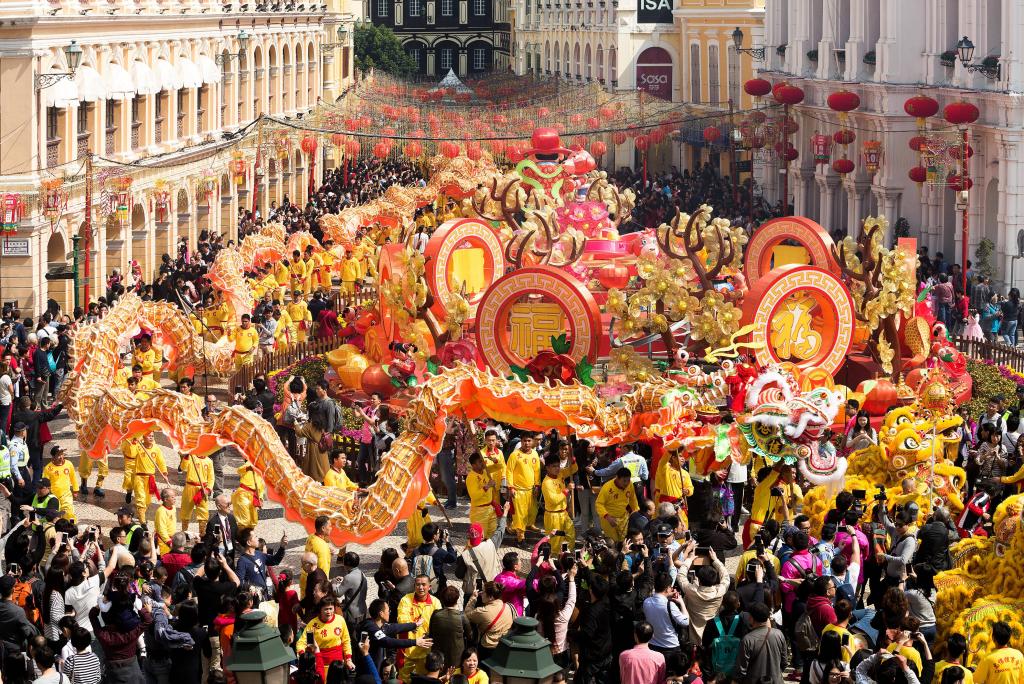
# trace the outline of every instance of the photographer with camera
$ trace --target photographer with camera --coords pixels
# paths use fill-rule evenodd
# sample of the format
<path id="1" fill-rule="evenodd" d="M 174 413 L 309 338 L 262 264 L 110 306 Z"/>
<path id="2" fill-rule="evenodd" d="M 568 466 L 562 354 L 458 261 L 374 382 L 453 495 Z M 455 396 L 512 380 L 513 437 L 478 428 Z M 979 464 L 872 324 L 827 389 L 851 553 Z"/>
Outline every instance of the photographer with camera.
<path id="1" fill-rule="evenodd" d="M 772 468 L 762 468 L 758 473 L 758 484 L 755 489 L 750 516 L 744 529 L 743 540 L 744 544 L 749 544 L 760 528 L 768 519 L 774 519 L 781 523 L 786 523 L 792 519 L 797 507 L 803 502 L 803 494 L 795 479 L 795 472 L 792 466 L 780 463 Z"/>
<path id="2" fill-rule="evenodd" d="M 705 625 L 716 616 L 729 586 L 730 576 L 712 547 L 698 547 L 696 540 L 691 540 L 686 546 L 682 563 L 681 572 L 688 581 L 681 583 L 682 593 L 689 618 L 689 634 L 691 642 L 697 644 L 701 643 Z"/>
<path id="3" fill-rule="evenodd" d="M 455 564 L 459 557 L 450 541 L 450 531 L 447 527 L 439 530 L 437 525 L 431 522 L 425 524 L 422 528 L 423 544 L 413 551 L 411 559 L 411 571 L 414 576 L 425 575 L 430 578 L 431 588 L 431 593 L 437 594 L 440 590 L 447 586 L 447 579 L 443 566 Z"/>
<path id="4" fill-rule="evenodd" d="M 749 557 L 745 554 L 739 567 L 742 573 L 737 583 L 736 590 L 744 611 L 748 611 L 751 606 L 758 603 L 763 603 L 769 606 L 773 612 L 779 608 L 775 597 L 779 594 L 780 586 L 777 568 L 778 560 L 761 545 L 759 550 L 755 549 Z"/>
<path id="5" fill-rule="evenodd" d="M 882 580 L 884 588 L 898 586 L 911 563 L 917 547 L 917 539 L 910 529 L 915 521 L 911 512 L 904 508 L 898 508 L 894 520 L 890 520 L 888 513 L 883 503 L 879 508 L 882 523 L 888 538 L 888 543 L 884 550 L 880 546 L 875 555 L 875 561 L 879 564 L 884 564 L 884 574 Z"/>
<path id="6" fill-rule="evenodd" d="M 920 529 L 917 534 L 919 544 L 913 559 L 913 566 L 920 589 L 929 597 L 935 588 L 933 581 L 936 573 L 952 568 L 952 562 L 949 551 L 950 544 L 960 538 L 950 520 L 948 511 L 942 506 L 934 508 L 926 523 Z"/>

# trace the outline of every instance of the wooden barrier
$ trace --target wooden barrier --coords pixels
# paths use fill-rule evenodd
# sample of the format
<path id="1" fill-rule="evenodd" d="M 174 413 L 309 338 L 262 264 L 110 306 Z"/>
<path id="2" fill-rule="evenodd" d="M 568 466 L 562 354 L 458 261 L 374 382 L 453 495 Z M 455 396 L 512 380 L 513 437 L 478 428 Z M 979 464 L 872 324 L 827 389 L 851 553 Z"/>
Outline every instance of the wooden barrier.
<path id="1" fill-rule="evenodd" d="M 1024 350 L 1001 343 L 995 343 L 974 338 L 954 337 L 953 341 L 958 350 L 971 359 L 990 361 L 998 365 L 1004 365 L 1024 374 Z"/>

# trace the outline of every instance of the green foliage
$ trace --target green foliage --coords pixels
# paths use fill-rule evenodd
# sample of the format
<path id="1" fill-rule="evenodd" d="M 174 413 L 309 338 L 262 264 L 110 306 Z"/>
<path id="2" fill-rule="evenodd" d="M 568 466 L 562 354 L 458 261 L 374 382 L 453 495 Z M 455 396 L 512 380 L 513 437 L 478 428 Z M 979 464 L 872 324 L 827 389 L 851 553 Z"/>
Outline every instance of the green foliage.
<path id="1" fill-rule="evenodd" d="M 968 360 L 967 369 L 973 380 L 973 386 L 972 399 L 967 405 L 973 418 L 978 419 L 984 411 L 990 398 L 1000 394 L 1009 399 L 1015 398 L 1017 385 L 1013 380 L 1003 376 L 998 366 L 985 363 L 980 361 Z"/>
<path id="2" fill-rule="evenodd" d="M 308 356 L 298 361 L 293 365 L 275 373 L 270 373 L 270 379 L 276 379 L 276 385 L 274 389 L 276 397 L 276 403 L 280 404 L 284 398 L 284 391 L 287 386 L 289 377 L 296 376 L 304 378 L 307 388 L 313 388 L 323 380 L 328 367 L 326 360 L 323 356 Z"/>
<path id="3" fill-rule="evenodd" d="M 992 240 L 988 238 L 983 238 L 979 243 L 976 249 L 975 254 L 976 260 L 973 266 L 975 272 L 990 278 L 994 276 L 994 269 L 991 259 L 994 252 L 994 244 Z"/>
<path id="4" fill-rule="evenodd" d="M 417 66 L 413 59 L 405 52 L 398 38 L 389 27 L 365 23 L 356 27 L 354 34 L 354 42 L 357 68 L 364 72 L 375 69 L 397 76 L 408 76 L 416 72 Z"/>
<path id="5" fill-rule="evenodd" d="M 576 364 L 575 371 L 577 379 L 583 384 L 589 387 L 594 387 L 596 383 L 592 376 L 592 374 L 594 367 L 585 356 Z"/>
<path id="6" fill-rule="evenodd" d="M 553 336 L 550 338 L 552 349 L 556 354 L 568 354 L 570 350 L 570 345 L 566 333 L 563 333 L 557 337 Z"/>
<path id="7" fill-rule="evenodd" d="M 526 368 L 514 364 L 509 366 L 512 375 L 508 376 L 508 379 L 516 379 L 522 382 L 527 382 L 531 376 L 529 372 Z"/>

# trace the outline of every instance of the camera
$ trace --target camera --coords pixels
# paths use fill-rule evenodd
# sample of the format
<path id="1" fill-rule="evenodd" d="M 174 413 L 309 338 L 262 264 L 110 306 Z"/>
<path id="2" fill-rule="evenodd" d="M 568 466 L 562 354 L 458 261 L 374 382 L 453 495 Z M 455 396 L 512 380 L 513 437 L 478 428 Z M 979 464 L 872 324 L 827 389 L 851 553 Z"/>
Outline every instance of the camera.
<path id="1" fill-rule="evenodd" d="M 630 551 L 634 553 L 640 551 L 642 545 L 637 543 L 634 543 L 630 545 Z"/>
<path id="2" fill-rule="evenodd" d="M 569 546 L 568 542 L 562 542 L 561 547 L 561 553 L 566 554 L 569 550 Z"/>
<path id="3" fill-rule="evenodd" d="M 484 587 L 484 580 L 481 578 L 477 578 L 476 581 L 476 591 L 478 592 L 482 592 Z"/>
<path id="4" fill-rule="evenodd" d="M 770 495 L 774 497 L 783 497 L 783 490 L 779 487 L 770 487 Z"/>
<path id="5" fill-rule="evenodd" d="M 759 534 L 755 539 L 755 547 L 757 555 L 763 555 L 765 551 L 765 544 L 763 539 Z"/>
<path id="6" fill-rule="evenodd" d="M 575 560 L 578 562 L 582 560 L 582 550 L 580 549 L 576 549 L 574 553 Z"/>
<path id="7" fill-rule="evenodd" d="M 862 489 L 852 489 L 852 495 L 855 501 L 859 501 L 863 502 L 866 498 L 866 490 Z"/>
<path id="8" fill-rule="evenodd" d="M 876 502 L 887 502 L 887 496 L 884 485 L 877 485 L 878 491 L 873 497 Z"/>

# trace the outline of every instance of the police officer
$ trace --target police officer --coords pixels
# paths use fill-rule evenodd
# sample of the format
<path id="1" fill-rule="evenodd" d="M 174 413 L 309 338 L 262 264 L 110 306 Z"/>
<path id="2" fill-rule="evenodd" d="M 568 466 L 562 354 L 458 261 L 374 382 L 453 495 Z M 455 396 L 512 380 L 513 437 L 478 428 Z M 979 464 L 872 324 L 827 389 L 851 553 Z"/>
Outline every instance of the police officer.
<path id="1" fill-rule="evenodd" d="M 140 544 L 148 531 L 146 527 L 134 520 L 132 509 L 125 505 L 117 510 L 117 517 L 118 525 L 124 529 L 126 536 L 125 545 L 133 555 L 137 552 Z"/>
<path id="2" fill-rule="evenodd" d="M 33 498 L 30 505 L 30 510 L 35 516 L 35 526 L 38 527 L 41 520 L 52 521 L 60 517 L 59 499 L 50 492 L 50 480 L 44 477 L 40 479 L 36 493 Z"/>
<path id="3" fill-rule="evenodd" d="M 630 470 L 630 480 L 633 486 L 638 500 L 642 500 L 644 496 L 644 487 L 649 478 L 649 467 L 646 459 L 635 452 L 630 444 L 627 453 L 622 454 L 605 468 L 595 471 L 596 475 L 603 478 L 615 476 L 622 467 Z"/>

